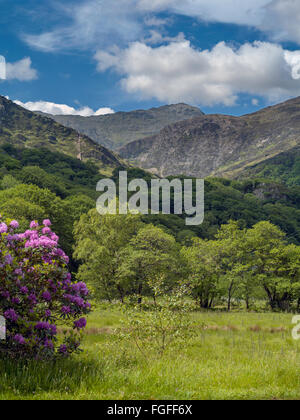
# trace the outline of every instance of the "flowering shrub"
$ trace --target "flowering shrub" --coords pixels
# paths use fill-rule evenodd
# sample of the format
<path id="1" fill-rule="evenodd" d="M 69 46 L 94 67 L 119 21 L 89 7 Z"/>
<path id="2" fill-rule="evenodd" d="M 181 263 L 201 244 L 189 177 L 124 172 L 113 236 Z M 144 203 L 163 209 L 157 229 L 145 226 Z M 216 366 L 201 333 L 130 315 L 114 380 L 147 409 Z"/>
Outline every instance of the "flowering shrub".
<path id="1" fill-rule="evenodd" d="M 90 311 L 91 306 L 88 300 L 89 292 L 84 282 L 76 283 L 71 281 L 71 275 L 68 271 L 67 266 L 69 259 L 58 246 L 59 239 L 51 229 L 51 220 L 44 220 L 43 227 L 33 220 L 30 225 L 30 229 L 23 233 L 15 233 L 19 226 L 17 221 L 4 223 L 0 215 L 0 313 L 6 320 L 7 336 L 6 341 L 0 342 L 0 351 L 12 356 L 41 357 L 67 356 L 79 350 L 82 332 L 86 325 L 86 320 L 83 316 Z M 60 323 L 70 327 L 60 341 L 57 334 L 57 327 Z"/>

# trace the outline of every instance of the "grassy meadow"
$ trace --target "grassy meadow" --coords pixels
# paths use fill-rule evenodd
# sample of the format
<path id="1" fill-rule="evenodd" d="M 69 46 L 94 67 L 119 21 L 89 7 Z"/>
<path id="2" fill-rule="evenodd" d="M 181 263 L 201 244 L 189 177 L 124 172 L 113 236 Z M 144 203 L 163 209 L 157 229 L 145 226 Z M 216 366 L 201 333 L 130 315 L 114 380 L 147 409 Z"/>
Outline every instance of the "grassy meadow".
<path id="1" fill-rule="evenodd" d="M 142 355 L 132 341 L 119 339 L 114 328 L 122 328 L 123 315 L 116 305 L 96 309 L 90 316 L 83 344 L 84 352 L 68 360 L 53 362 L 26 362 L 0 361 L 0 399 L 154 399 L 272 399 L 300 399 L 300 343 L 292 339 L 291 332 L 292 327 L 292 314 L 260 313 L 193 312 L 190 315 L 195 333 L 184 345 L 171 345 L 162 356 L 153 349 Z"/>

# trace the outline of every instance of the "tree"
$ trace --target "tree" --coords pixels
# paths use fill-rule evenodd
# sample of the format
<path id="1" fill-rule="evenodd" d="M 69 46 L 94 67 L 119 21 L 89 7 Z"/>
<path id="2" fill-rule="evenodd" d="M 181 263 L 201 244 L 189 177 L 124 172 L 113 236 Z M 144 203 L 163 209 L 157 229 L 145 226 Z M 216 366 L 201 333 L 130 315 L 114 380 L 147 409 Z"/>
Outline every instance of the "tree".
<path id="1" fill-rule="evenodd" d="M 292 299 L 296 296 L 299 298 L 300 264 L 300 248 L 294 245 L 287 245 L 284 233 L 277 227 L 268 222 L 260 222 L 247 232 L 246 239 L 248 252 L 251 257 L 248 263 L 248 269 L 258 280 L 267 295 L 270 305 L 273 310 L 289 310 Z"/>
<path id="2" fill-rule="evenodd" d="M 87 282 L 92 285 L 98 298 L 112 299 L 117 296 L 123 301 L 126 293 L 124 283 L 117 274 L 121 260 L 121 256 L 124 249 L 136 234 L 142 225 L 139 215 L 100 215 L 96 209 L 92 209 L 86 214 L 82 215 L 79 221 L 75 225 L 74 233 L 75 239 L 75 248 L 74 257 L 82 263 L 79 268 L 77 277 Z"/>
<path id="3" fill-rule="evenodd" d="M 240 268 L 241 264 L 244 259 L 244 253 L 245 251 L 243 246 L 246 230 L 239 227 L 239 222 L 230 221 L 227 225 L 222 225 L 216 236 L 219 244 L 219 259 L 222 281 L 223 284 L 227 291 L 227 308 L 230 312 L 232 299 L 239 289 L 241 285 Z"/>
<path id="4" fill-rule="evenodd" d="M 4 176 L 1 182 L 1 189 L 5 190 L 11 188 L 12 188 L 20 184 L 20 181 L 19 181 L 14 177 L 11 175 L 9 174 Z"/>
<path id="5" fill-rule="evenodd" d="M 194 239 L 192 247 L 182 247 L 181 254 L 185 262 L 186 272 L 186 278 L 184 281 L 191 290 L 192 294 L 201 307 L 207 309 L 212 307 L 214 300 L 218 294 L 219 279 L 220 275 L 219 252 L 219 243 L 216 241 L 206 241 L 199 239 Z"/>
<path id="6" fill-rule="evenodd" d="M 118 272 L 118 276 L 124 282 L 129 285 L 131 292 L 139 296 L 139 304 L 142 300 L 142 293 L 149 291 L 149 285 L 152 289 L 156 282 L 162 283 L 167 289 L 171 289 L 178 278 L 180 274 L 179 259 L 180 254 L 179 252 L 180 248 L 174 237 L 163 230 L 152 225 L 147 225 L 139 230 L 136 236 L 132 238 L 122 254 L 121 263 Z"/>

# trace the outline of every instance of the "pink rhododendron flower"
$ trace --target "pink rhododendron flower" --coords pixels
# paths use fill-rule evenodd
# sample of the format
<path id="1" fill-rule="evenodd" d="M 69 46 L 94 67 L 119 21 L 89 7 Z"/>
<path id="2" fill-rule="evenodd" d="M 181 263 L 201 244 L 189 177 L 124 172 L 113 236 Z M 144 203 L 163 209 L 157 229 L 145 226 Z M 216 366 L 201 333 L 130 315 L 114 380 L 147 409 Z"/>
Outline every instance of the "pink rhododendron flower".
<path id="1" fill-rule="evenodd" d="M 50 228 L 51 222 L 47 218 L 40 227 L 37 221 L 30 222 L 30 229 L 20 234 L 13 234 L 12 230 L 19 228 L 18 221 L 13 221 L 7 226 L 5 222 L 0 222 L 0 313 L 4 313 L 7 323 L 7 341 L 0 341 L 0 351 L 4 351 L 8 354 L 17 353 L 22 356 L 37 358 L 63 356 L 68 356 L 79 350 L 80 342 L 80 332 L 86 325 L 86 318 L 81 317 L 89 313 L 91 306 L 88 301 L 89 291 L 83 282 L 74 283 L 67 266 L 69 258 L 58 246 L 59 237 Z M 61 323 L 70 327 L 69 332 L 64 339 L 63 343 L 57 338 L 57 326 Z"/>

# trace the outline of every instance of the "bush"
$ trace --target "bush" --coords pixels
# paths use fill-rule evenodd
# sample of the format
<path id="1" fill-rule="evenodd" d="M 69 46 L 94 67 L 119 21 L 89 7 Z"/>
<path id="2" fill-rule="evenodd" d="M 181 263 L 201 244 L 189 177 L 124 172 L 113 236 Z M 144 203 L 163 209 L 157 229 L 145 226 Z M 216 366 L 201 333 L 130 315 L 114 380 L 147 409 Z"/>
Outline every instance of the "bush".
<path id="1" fill-rule="evenodd" d="M 187 294 L 187 290 L 183 287 L 175 289 L 171 294 L 165 289 L 162 281 L 155 281 L 148 284 L 151 289 L 155 298 L 154 304 L 140 304 L 134 303 L 134 298 L 127 304 L 123 307 L 126 317 L 126 325 L 123 331 L 118 331 L 120 339 L 131 340 L 147 360 L 150 351 L 156 350 L 161 357 L 169 346 L 176 345 L 183 346 L 194 334 L 194 329 L 189 314 L 193 307 L 186 298 Z"/>
<path id="2" fill-rule="evenodd" d="M 69 259 L 58 246 L 58 237 L 50 228 L 51 222 L 44 219 L 43 226 L 39 226 L 37 222 L 31 222 L 30 229 L 23 233 L 16 233 L 19 226 L 18 221 L 3 222 L 0 215 L 0 312 L 6 320 L 7 337 L 5 342 L 0 342 L 0 355 L 7 355 L 12 357 L 49 358 L 60 356 L 67 356 L 79 350 L 82 332 L 86 325 L 86 319 L 82 317 L 90 311 L 91 306 L 88 300 L 89 291 L 84 283 L 75 283 L 71 281 L 71 275 L 68 271 L 67 266 Z M 57 336 L 57 328 L 60 324 L 69 327 L 63 339 L 59 340 Z"/>

